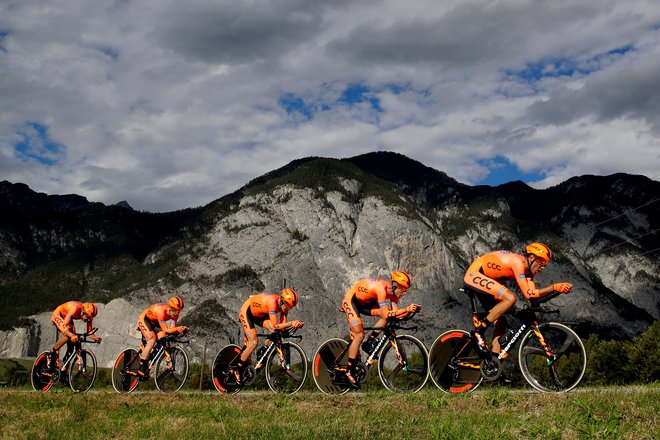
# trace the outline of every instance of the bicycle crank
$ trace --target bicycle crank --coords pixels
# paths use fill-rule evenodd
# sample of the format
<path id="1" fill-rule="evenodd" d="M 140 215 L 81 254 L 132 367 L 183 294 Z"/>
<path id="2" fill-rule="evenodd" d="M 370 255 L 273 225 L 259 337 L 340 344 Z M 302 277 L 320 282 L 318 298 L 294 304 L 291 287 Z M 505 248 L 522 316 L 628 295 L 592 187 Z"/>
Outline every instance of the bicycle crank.
<path id="1" fill-rule="evenodd" d="M 493 358 L 489 360 L 482 360 L 480 367 L 480 371 L 483 378 L 487 381 L 493 381 L 497 380 L 500 376 L 502 372 L 501 367 L 501 363 L 498 358 Z"/>
<path id="2" fill-rule="evenodd" d="M 357 375 L 356 376 L 357 381 L 361 384 L 365 382 L 367 378 L 368 374 L 368 369 L 366 365 L 362 362 L 358 362 L 356 366 L 356 371 Z"/>
<path id="3" fill-rule="evenodd" d="M 253 384 L 256 378 L 256 370 L 254 366 L 252 365 L 248 365 L 245 369 L 243 373 L 243 377 L 242 384 L 244 386 L 248 386 Z"/>

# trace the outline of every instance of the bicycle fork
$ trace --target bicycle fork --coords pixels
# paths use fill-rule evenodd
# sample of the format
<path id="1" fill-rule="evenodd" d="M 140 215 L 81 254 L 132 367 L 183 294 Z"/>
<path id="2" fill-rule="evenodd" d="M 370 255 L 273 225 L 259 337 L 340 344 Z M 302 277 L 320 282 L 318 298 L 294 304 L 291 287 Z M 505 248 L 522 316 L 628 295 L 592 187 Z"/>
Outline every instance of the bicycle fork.
<path id="1" fill-rule="evenodd" d="M 409 368 L 405 351 L 403 347 L 399 347 L 396 339 L 396 335 L 392 334 L 389 338 L 389 340 L 398 363 L 404 371 L 408 372 Z"/>
<path id="2" fill-rule="evenodd" d="M 538 323 L 534 322 L 532 326 L 532 329 L 535 335 L 538 339 L 541 346 L 546 355 L 547 359 L 547 364 L 552 381 L 558 391 L 564 388 L 564 387 L 561 381 L 556 372 L 555 363 L 559 357 L 553 351 L 548 342 L 547 343 L 538 326 Z"/>

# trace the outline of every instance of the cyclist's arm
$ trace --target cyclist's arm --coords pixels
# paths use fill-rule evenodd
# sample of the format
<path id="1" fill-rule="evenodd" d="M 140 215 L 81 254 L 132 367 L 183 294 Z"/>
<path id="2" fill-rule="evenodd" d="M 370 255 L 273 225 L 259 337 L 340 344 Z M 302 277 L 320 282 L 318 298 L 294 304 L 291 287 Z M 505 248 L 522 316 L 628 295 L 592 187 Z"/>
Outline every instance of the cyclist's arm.
<path id="1" fill-rule="evenodd" d="M 67 314 L 66 318 L 62 319 L 58 313 L 54 320 L 59 325 L 58 327 L 61 332 L 66 336 L 70 338 L 74 336 L 75 332 L 75 326 L 72 325 L 72 321 L 71 316 Z"/>
<path id="2" fill-rule="evenodd" d="M 516 260 L 516 263 L 511 264 L 511 268 L 514 274 L 517 283 L 521 291 L 526 299 L 536 299 L 541 297 L 544 293 L 544 289 L 537 289 L 534 282 L 533 278 L 528 277 L 525 273 L 523 263 Z"/>
<path id="3" fill-rule="evenodd" d="M 90 319 L 87 323 L 87 333 L 91 333 L 93 328 L 93 319 Z"/>
<path id="4" fill-rule="evenodd" d="M 164 320 L 159 320 L 159 323 L 162 331 L 158 333 L 161 338 L 160 334 L 167 335 L 180 333 L 179 329 L 176 325 L 176 321 L 174 321 L 172 325 L 170 325 Z"/>
<path id="5" fill-rule="evenodd" d="M 67 327 L 70 325 L 74 327 L 73 324 L 73 318 L 67 311 L 66 317 L 62 319 L 62 325 L 63 325 Z"/>
<path id="6" fill-rule="evenodd" d="M 405 309 L 398 309 L 398 304 L 394 301 L 390 301 L 389 308 L 387 301 L 387 294 L 384 289 L 377 292 L 377 298 L 379 307 L 370 310 L 370 315 L 379 317 L 385 319 L 404 316 L 408 314 L 408 311 Z"/>
<path id="7" fill-rule="evenodd" d="M 268 330 L 272 332 L 276 330 L 282 330 L 286 328 L 286 316 L 282 313 L 278 319 L 277 315 L 277 311 L 273 310 L 268 310 L 269 316 L 268 324 L 269 322 Z"/>

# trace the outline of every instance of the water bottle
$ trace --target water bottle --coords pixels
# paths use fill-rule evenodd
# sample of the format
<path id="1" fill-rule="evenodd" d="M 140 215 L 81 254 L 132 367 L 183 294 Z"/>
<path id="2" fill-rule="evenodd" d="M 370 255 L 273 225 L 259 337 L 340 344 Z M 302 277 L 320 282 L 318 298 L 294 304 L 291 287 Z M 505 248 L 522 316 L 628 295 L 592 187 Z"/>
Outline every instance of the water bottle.
<path id="1" fill-rule="evenodd" d="M 512 329 L 508 329 L 500 336 L 499 340 L 500 346 L 505 347 L 511 339 L 514 334 L 513 330 Z"/>

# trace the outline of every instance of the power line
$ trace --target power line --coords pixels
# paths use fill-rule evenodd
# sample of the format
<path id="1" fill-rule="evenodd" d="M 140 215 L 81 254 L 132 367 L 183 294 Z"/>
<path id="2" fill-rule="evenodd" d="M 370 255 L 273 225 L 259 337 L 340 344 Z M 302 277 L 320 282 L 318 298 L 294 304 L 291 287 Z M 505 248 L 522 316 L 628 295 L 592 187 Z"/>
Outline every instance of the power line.
<path id="1" fill-rule="evenodd" d="M 599 226 L 612 220 L 628 214 L 641 208 L 651 204 L 659 200 L 660 200 L 660 196 L 658 198 L 632 209 L 616 216 L 610 218 L 597 224 L 591 226 L 591 228 L 595 228 Z"/>
<path id="2" fill-rule="evenodd" d="M 636 237 L 634 237 L 626 241 L 624 241 L 613 246 L 601 250 L 598 252 L 604 252 L 604 251 L 612 249 L 624 244 L 630 243 L 630 242 L 654 233 L 658 231 L 660 231 L 660 228 L 654 230 Z M 653 251 L 648 251 L 651 252 Z M 644 255 L 646 254 L 641 254 Z"/>
<path id="3" fill-rule="evenodd" d="M 655 252 L 656 251 L 660 250 L 660 247 L 659 247 L 657 248 L 656 248 L 652 250 L 646 252 L 640 255 L 644 255 Z"/>

